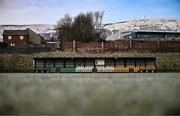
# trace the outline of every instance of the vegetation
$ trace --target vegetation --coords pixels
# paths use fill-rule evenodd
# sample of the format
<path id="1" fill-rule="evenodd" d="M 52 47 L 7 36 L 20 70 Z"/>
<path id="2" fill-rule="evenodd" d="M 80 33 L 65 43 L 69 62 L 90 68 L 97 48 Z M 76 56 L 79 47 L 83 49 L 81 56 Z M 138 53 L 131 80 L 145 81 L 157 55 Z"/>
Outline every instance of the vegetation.
<path id="1" fill-rule="evenodd" d="M 104 12 L 87 12 L 86 14 L 82 13 L 79 14 L 73 18 L 68 14 L 65 14 L 64 18 L 62 18 L 57 22 L 56 27 L 57 32 L 56 33 L 59 40 L 61 40 L 62 43 L 63 39 L 65 41 L 72 41 L 74 40 L 83 42 L 98 41 L 102 40 L 103 38 L 99 35 L 101 35 L 101 26 Z M 98 29 L 99 31 L 95 30 Z"/>
<path id="2" fill-rule="evenodd" d="M 47 53 L 39 53 L 27 55 L 21 54 L 23 55 L 17 54 L 6 54 L 0 55 L 0 72 L 31 72 L 32 68 L 32 58 L 35 57 L 74 57 L 80 57 L 78 56 L 85 57 L 104 57 L 108 56 L 115 57 L 119 56 L 120 57 L 124 57 L 122 56 L 129 57 L 133 56 L 140 57 L 144 57 L 149 56 L 156 57 L 157 59 L 157 68 L 159 72 L 180 72 L 180 53 L 147 53 L 125 52 L 118 52 L 110 53 L 112 52 L 97 53 L 91 54 L 93 53 L 81 53 L 63 52 L 49 52 Z"/>
<path id="3" fill-rule="evenodd" d="M 20 54 L 22 55 L 12 54 L 2 54 L 4 55 L 0 55 L 0 72 L 31 72 L 32 68 L 32 56 L 30 55 L 26 55 Z"/>

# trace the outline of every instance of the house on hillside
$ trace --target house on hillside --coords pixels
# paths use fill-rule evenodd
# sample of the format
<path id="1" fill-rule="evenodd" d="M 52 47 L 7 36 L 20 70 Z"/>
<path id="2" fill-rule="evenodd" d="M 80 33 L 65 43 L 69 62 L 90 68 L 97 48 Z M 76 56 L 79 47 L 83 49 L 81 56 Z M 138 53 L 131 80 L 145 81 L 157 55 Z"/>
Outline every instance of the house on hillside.
<path id="1" fill-rule="evenodd" d="M 43 46 L 41 45 L 46 44 L 45 40 L 38 34 L 31 30 L 31 29 L 28 28 L 24 30 L 4 30 L 3 35 L 3 42 L 7 44 L 9 45 L 7 46 Z"/>

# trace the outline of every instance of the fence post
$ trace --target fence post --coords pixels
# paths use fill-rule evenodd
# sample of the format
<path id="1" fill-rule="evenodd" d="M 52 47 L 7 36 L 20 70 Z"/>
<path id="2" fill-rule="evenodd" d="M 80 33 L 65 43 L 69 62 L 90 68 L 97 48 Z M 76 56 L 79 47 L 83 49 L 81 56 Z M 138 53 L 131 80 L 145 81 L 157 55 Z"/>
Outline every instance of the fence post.
<path id="1" fill-rule="evenodd" d="M 130 50 L 132 47 L 132 40 L 130 40 L 129 43 L 130 44 L 129 46 Z"/>
<path id="2" fill-rule="evenodd" d="M 158 53 L 160 50 L 160 40 L 157 41 Z"/>
<path id="3" fill-rule="evenodd" d="M 102 40 L 101 47 L 101 51 L 104 52 L 104 42 Z"/>
<path id="4" fill-rule="evenodd" d="M 76 43 L 74 39 L 73 42 L 73 52 L 76 52 Z"/>

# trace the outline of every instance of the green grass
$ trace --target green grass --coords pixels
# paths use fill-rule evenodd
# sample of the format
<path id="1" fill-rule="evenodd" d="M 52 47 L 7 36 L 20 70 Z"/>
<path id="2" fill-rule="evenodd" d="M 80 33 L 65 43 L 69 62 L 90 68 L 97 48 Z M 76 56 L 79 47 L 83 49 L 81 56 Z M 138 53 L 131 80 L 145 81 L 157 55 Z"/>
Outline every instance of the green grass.
<path id="1" fill-rule="evenodd" d="M 33 74 L 29 73 L 25 74 L 21 73 L 0 73 L 0 114 L 74 114 L 78 115 L 83 114 L 126 114 L 180 114 L 180 100 L 179 98 L 180 94 L 179 90 L 180 86 L 180 73 L 130 73 L 114 74 L 106 73 L 94 74 L 90 73 L 82 74 L 78 73 L 66 74 Z"/>

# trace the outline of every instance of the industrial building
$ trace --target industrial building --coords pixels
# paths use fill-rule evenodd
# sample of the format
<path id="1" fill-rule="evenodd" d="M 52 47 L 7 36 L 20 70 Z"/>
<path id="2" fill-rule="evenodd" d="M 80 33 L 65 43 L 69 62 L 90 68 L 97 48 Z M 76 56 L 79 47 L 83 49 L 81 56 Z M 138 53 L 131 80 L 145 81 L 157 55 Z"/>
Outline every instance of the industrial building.
<path id="1" fill-rule="evenodd" d="M 117 31 L 110 36 L 105 39 L 108 40 L 112 40 L 110 41 L 121 39 L 136 39 L 151 40 L 160 40 L 158 39 L 163 40 L 180 40 L 180 32 L 176 32 L 164 31 L 140 31 L 124 32 Z"/>

